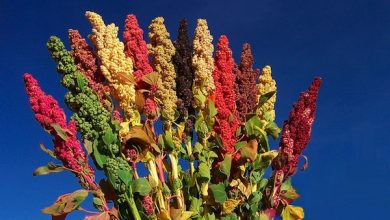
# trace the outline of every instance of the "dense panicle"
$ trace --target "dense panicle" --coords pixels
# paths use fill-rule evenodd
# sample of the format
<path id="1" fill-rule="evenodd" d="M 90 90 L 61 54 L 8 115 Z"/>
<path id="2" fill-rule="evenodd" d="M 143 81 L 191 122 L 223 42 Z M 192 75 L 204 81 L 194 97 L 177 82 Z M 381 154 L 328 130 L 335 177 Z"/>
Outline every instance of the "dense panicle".
<path id="1" fill-rule="evenodd" d="M 215 88 L 214 81 L 212 75 L 214 68 L 214 60 L 212 56 L 213 54 L 214 47 L 212 43 L 213 37 L 212 37 L 208 28 L 207 21 L 204 19 L 198 19 L 197 24 L 194 35 L 193 44 L 193 51 L 192 64 L 195 76 L 193 88 L 193 92 L 194 96 L 203 96 L 208 97 Z M 204 108 L 203 103 L 197 98 L 194 102 L 194 107 L 199 107 Z"/>
<path id="2" fill-rule="evenodd" d="M 101 101 L 103 100 L 105 96 L 109 93 L 109 88 L 106 84 L 104 76 L 101 72 L 97 64 L 97 58 L 94 53 L 91 47 L 87 43 L 85 39 L 81 36 L 78 30 L 69 29 L 68 33 L 71 47 L 71 54 L 78 69 L 80 71 L 86 76 L 89 85 L 94 91 L 98 96 Z"/>
<path id="3" fill-rule="evenodd" d="M 189 41 L 188 34 L 187 26 L 187 22 L 184 18 L 180 23 L 177 40 L 174 44 L 176 51 L 172 61 L 175 66 L 176 71 L 177 75 L 176 80 L 176 90 L 178 99 L 178 103 L 177 105 L 180 116 L 179 115 L 179 120 L 181 121 L 187 118 L 189 114 L 193 114 L 194 110 L 192 106 L 193 95 L 192 90 L 192 85 L 194 78 L 194 72 L 192 66 L 192 47 Z"/>
<path id="4" fill-rule="evenodd" d="M 48 42 L 47 45 L 53 59 L 58 63 L 57 68 L 59 73 L 63 74 L 62 83 L 69 91 L 65 96 L 65 100 L 67 104 L 74 113 L 73 118 L 76 122 L 78 129 L 85 139 L 91 139 L 96 138 L 104 134 L 104 131 L 110 128 L 110 122 L 111 118 L 110 114 L 101 104 L 98 99 L 98 98 L 91 88 L 87 86 L 87 80 L 84 75 L 79 72 L 70 54 L 66 49 L 64 45 L 58 37 L 51 37 Z"/>
<path id="5" fill-rule="evenodd" d="M 214 126 L 215 131 L 219 135 L 222 140 L 225 152 L 231 154 L 235 152 L 235 142 L 236 144 L 235 132 L 239 125 L 239 121 L 235 115 L 235 102 L 236 98 L 235 94 L 234 89 L 235 78 L 233 74 L 234 60 L 233 62 L 232 52 L 229 47 L 229 43 L 227 37 L 223 35 L 219 39 L 215 56 L 215 68 L 213 72 L 213 76 L 216 89 L 215 92 L 215 104 L 218 110 L 216 117 L 216 122 Z"/>
<path id="6" fill-rule="evenodd" d="M 51 96 L 44 93 L 40 87 L 37 80 L 30 74 L 26 73 L 24 76 L 25 85 L 27 93 L 30 99 L 30 104 L 37 120 L 45 130 L 47 130 L 53 137 L 54 153 L 59 160 L 61 160 L 64 166 L 76 172 L 84 188 L 94 190 L 98 187 L 94 182 L 94 171 L 88 164 L 86 156 L 77 137 L 75 122 L 72 119 L 67 125 L 64 110 L 59 106 L 57 101 Z M 63 130 L 67 132 L 65 137 L 59 135 L 55 127 L 55 123 Z"/>
<path id="7" fill-rule="evenodd" d="M 261 119 L 269 121 L 274 121 L 275 119 L 275 112 L 274 107 L 276 100 L 276 83 L 271 74 L 271 67 L 268 65 L 262 69 L 262 73 L 259 77 L 258 92 L 259 96 L 261 96 L 271 92 L 275 92 L 275 94 L 262 105 L 256 109 L 256 113 L 259 117 Z"/>
<path id="8" fill-rule="evenodd" d="M 101 62 L 100 68 L 103 74 L 106 78 L 110 86 L 112 95 L 118 102 L 120 106 L 124 111 L 125 115 L 125 120 L 134 125 L 140 123 L 140 115 L 135 106 L 135 84 L 133 74 L 133 65 L 131 59 L 126 57 L 124 51 L 124 45 L 118 38 L 118 28 L 113 24 L 108 25 L 106 26 L 101 16 L 93 12 L 86 12 L 86 16 L 93 28 L 92 33 L 88 36 L 94 45 Z"/>
<path id="9" fill-rule="evenodd" d="M 119 131 L 118 126 L 112 119 L 110 114 L 99 101 L 97 96 L 87 84 L 87 80 L 84 75 L 79 72 L 69 52 L 65 49 L 64 45 L 58 37 L 50 37 L 47 46 L 53 59 L 57 62 L 57 69 L 59 73 L 63 74 L 62 84 L 69 90 L 65 97 L 65 101 L 74 113 L 73 118 L 75 121 L 78 129 L 84 139 L 90 140 L 94 140 L 96 144 L 95 159 L 95 164 L 101 163 L 101 157 L 99 160 L 96 155 L 105 155 L 106 161 L 106 165 L 97 167 L 104 170 L 115 191 L 117 196 L 122 199 L 121 201 L 115 201 L 122 204 L 125 197 L 125 193 L 123 189 L 128 182 L 125 185 L 120 179 L 116 178 L 119 174 L 111 172 L 116 170 L 121 169 L 123 175 L 131 176 L 131 168 L 127 161 L 122 158 L 120 151 L 120 146 L 117 135 Z M 111 137 L 110 145 L 105 138 L 109 130 L 115 134 Z M 133 215 L 139 217 L 138 210 L 132 209 Z M 130 204 L 133 204 L 130 198 L 129 200 Z"/>
<path id="10" fill-rule="evenodd" d="M 316 110 L 316 103 L 321 82 L 321 80 L 318 76 L 314 80 L 308 90 L 301 93 L 298 102 L 294 103 L 293 108 L 290 113 L 289 119 L 284 122 L 279 147 L 279 155 L 274 160 L 272 165 L 273 171 L 271 178 L 274 187 L 272 197 L 275 209 L 279 202 L 279 195 L 281 186 L 284 180 L 293 175 L 294 175 L 297 169 L 299 158 L 300 158 L 310 139 L 312 124 L 313 124 Z"/>
<path id="11" fill-rule="evenodd" d="M 175 53 L 175 48 L 173 44 L 169 38 L 170 36 L 164 24 L 164 20 L 162 17 L 158 17 L 153 20 L 149 27 L 150 31 L 149 34 L 150 44 L 148 44 L 149 51 L 151 58 L 151 63 L 153 67 L 155 72 L 159 73 L 158 86 L 158 90 L 156 95 L 160 106 L 162 115 L 165 121 L 171 123 L 175 121 L 175 114 L 177 98 L 175 90 L 176 84 L 175 80 L 176 76 L 174 66 L 171 61 L 173 56 Z"/>
<path id="12" fill-rule="evenodd" d="M 133 74 L 135 78 L 138 88 L 142 87 L 142 76 L 146 75 L 152 72 L 153 70 L 148 61 L 148 50 L 147 45 L 143 37 L 143 30 L 139 26 L 136 16 L 132 14 L 128 14 L 126 18 L 125 23 L 125 29 L 123 33 L 123 36 L 125 48 L 125 55 L 130 58 L 133 62 L 134 68 L 135 70 Z"/>
<path id="13" fill-rule="evenodd" d="M 289 158 L 289 160 L 283 169 L 286 177 L 294 174 L 296 170 L 298 161 L 299 158 L 309 141 L 310 140 L 312 124 L 313 124 L 316 110 L 316 102 L 321 82 L 321 78 L 316 78 L 311 85 L 308 91 L 301 93 L 300 97 L 297 103 L 294 103 L 292 111 L 290 112 L 289 119 L 285 121 L 283 126 L 281 140 L 279 146 L 281 152 L 284 156 Z"/>
<path id="14" fill-rule="evenodd" d="M 241 122 L 245 122 L 246 116 L 247 115 L 254 112 L 257 103 L 258 97 L 258 91 L 256 81 L 259 74 L 259 69 L 253 70 L 254 59 L 251 50 L 250 44 L 246 43 L 242 47 L 241 59 L 239 65 L 234 67 L 234 74 L 236 78 L 235 82 L 236 104 L 236 114 Z"/>

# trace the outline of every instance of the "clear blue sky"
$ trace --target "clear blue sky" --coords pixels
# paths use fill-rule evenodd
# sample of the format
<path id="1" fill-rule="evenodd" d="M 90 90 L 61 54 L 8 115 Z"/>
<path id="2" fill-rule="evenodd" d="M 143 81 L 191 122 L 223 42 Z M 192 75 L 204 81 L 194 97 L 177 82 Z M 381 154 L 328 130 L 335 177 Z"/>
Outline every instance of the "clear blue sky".
<path id="1" fill-rule="evenodd" d="M 293 182 L 302 196 L 295 204 L 303 206 L 308 220 L 337 219 L 387 219 L 390 206 L 390 143 L 389 138 L 390 86 L 390 0 L 329 0 L 325 1 L 305 0 L 279 0 L 221 1 L 211 0 L 188 1 L 184 0 L 168 1 L 90 1 L 34 1 L 0 0 L 0 75 L 0 125 L 0 161 L 1 179 L 0 184 L 1 206 L 0 219 L 50 219 L 40 213 L 40 209 L 50 204 L 58 195 L 78 189 L 78 185 L 72 175 L 63 173 L 49 176 L 32 177 L 34 168 L 51 160 L 39 148 L 39 142 L 51 147 L 50 138 L 35 121 L 24 90 L 22 76 L 23 72 L 30 72 L 39 80 L 44 90 L 54 95 L 64 108 L 63 97 L 65 91 L 59 84 L 59 77 L 55 70 L 55 65 L 49 56 L 45 44 L 50 35 L 56 35 L 66 41 L 67 29 L 72 28 L 79 29 L 84 36 L 90 33 L 90 27 L 84 16 L 85 10 L 92 10 L 101 14 L 107 23 L 114 22 L 123 30 L 124 17 L 129 13 L 137 14 L 141 27 L 145 29 L 153 17 L 164 16 L 167 27 L 175 38 L 179 19 L 184 17 L 188 19 L 192 33 L 197 18 L 206 18 L 215 40 L 222 34 L 226 34 L 230 40 L 235 60 L 238 61 L 242 43 L 249 42 L 252 46 L 257 68 L 270 63 L 278 86 L 277 111 L 277 121 L 279 125 L 288 115 L 292 102 L 296 100 L 300 91 L 305 90 L 315 75 L 321 75 L 324 81 L 320 93 L 317 116 L 313 129 L 312 140 L 305 153 L 310 161 L 308 170 L 295 176 Z M 81 219 L 81 215 L 74 215 L 71 219 Z"/>

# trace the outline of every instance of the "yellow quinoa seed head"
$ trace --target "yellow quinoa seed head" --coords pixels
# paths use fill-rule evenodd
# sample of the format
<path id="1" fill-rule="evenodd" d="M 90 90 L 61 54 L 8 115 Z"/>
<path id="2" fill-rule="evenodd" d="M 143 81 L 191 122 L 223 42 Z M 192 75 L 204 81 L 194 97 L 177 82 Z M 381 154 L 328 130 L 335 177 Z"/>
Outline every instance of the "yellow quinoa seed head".
<path id="1" fill-rule="evenodd" d="M 207 25 L 207 21 L 204 19 L 197 19 L 197 25 L 194 36 L 193 45 L 194 54 L 192 59 L 192 63 L 194 70 L 195 74 L 195 78 L 193 88 L 194 96 L 201 91 L 205 97 L 209 96 L 212 91 L 215 90 L 214 79 L 213 81 L 212 73 L 214 69 L 214 61 L 212 56 L 213 54 L 214 47 L 212 43 L 213 38 L 211 35 Z M 196 107 L 203 104 L 195 101 L 194 105 Z"/>
<path id="2" fill-rule="evenodd" d="M 175 48 L 172 42 L 169 38 L 170 35 L 166 28 L 164 24 L 164 20 L 162 17 L 154 18 L 149 26 L 150 31 L 148 35 L 150 40 L 150 44 L 148 44 L 149 53 L 151 57 L 151 64 L 154 70 L 154 71 L 158 73 L 159 77 L 157 84 L 158 90 L 156 94 L 158 104 L 160 105 L 161 113 L 164 118 L 165 122 L 170 123 L 174 122 L 175 118 L 175 114 L 177 98 L 175 90 L 176 85 L 175 81 L 176 75 L 175 71 L 174 66 L 171 61 L 173 56 L 175 53 Z"/>
<path id="3" fill-rule="evenodd" d="M 126 57 L 124 53 L 124 45 L 118 38 L 118 27 L 112 24 L 106 26 L 101 16 L 93 12 L 86 12 L 86 16 L 92 26 L 92 32 L 89 36 L 97 51 L 97 54 L 101 62 L 101 71 L 109 82 L 111 93 L 118 102 L 120 106 L 124 111 L 126 115 L 125 121 L 130 121 L 132 125 L 139 123 L 140 117 L 135 105 L 135 92 L 133 72 L 133 65 L 131 59 Z"/>
<path id="4" fill-rule="evenodd" d="M 262 69 L 262 73 L 259 77 L 259 82 L 258 86 L 259 92 L 259 97 L 267 93 L 274 91 L 276 91 L 276 83 L 271 74 L 271 67 L 268 65 Z M 275 119 L 275 112 L 274 107 L 276 100 L 276 94 L 275 94 L 265 103 L 259 108 L 258 108 L 256 112 L 257 114 L 261 119 L 265 120 L 266 116 L 271 120 L 269 121 L 274 121 Z"/>

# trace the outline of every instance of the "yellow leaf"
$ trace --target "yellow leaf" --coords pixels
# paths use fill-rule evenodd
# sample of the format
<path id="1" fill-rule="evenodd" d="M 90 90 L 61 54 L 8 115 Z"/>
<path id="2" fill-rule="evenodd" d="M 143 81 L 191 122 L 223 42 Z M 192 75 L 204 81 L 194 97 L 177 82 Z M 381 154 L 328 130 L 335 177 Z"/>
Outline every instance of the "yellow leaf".
<path id="1" fill-rule="evenodd" d="M 257 156 L 258 146 L 258 142 L 255 140 L 250 140 L 245 146 L 240 149 L 241 153 L 241 157 L 245 158 L 246 159 L 251 159 L 249 160 L 253 161 L 255 160 Z"/>
<path id="2" fill-rule="evenodd" d="M 171 220 L 171 218 L 167 210 L 163 209 L 157 214 L 157 219 L 160 220 Z"/>
<path id="3" fill-rule="evenodd" d="M 185 124 L 183 123 L 179 123 L 181 124 L 177 124 L 177 133 L 180 140 L 182 139 L 185 128 Z"/>
<path id="4" fill-rule="evenodd" d="M 186 211 L 182 212 L 179 220 L 187 220 L 195 213 L 192 211 Z"/>
<path id="5" fill-rule="evenodd" d="M 264 161 L 271 161 L 278 155 L 278 151 L 272 150 L 273 151 L 269 151 L 261 154 L 260 157 L 261 155 L 261 160 Z"/>
<path id="6" fill-rule="evenodd" d="M 170 216 L 172 220 L 179 220 L 180 217 L 182 212 L 182 209 L 180 209 L 170 208 Z"/>
<path id="7" fill-rule="evenodd" d="M 240 200 L 230 199 L 226 200 L 223 204 L 223 208 L 222 210 L 223 214 L 229 214 L 233 212 L 233 211 L 237 206 L 240 202 Z"/>
<path id="8" fill-rule="evenodd" d="M 142 145 L 149 145 L 154 142 L 153 138 L 148 135 L 143 126 L 133 126 L 128 132 L 126 136 L 124 137 L 123 138 L 123 142 L 126 142 L 130 140 L 132 143 L 136 143 Z M 121 124 L 123 124 L 122 122 Z"/>
<path id="9" fill-rule="evenodd" d="M 244 182 L 240 181 L 238 185 L 238 188 L 241 192 L 243 194 L 248 198 L 249 198 L 252 192 L 252 189 L 249 183 L 249 181 L 248 183 L 245 179 Z"/>
<path id="10" fill-rule="evenodd" d="M 121 124 L 120 122 L 120 127 L 121 127 L 119 131 L 119 135 L 122 139 L 123 138 L 128 134 L 129 130 L 129 122 L 122 122 Z"/>
<path id="11" fill-rule="evenodd" d="M 230 186 L 233 187 L 237 186 L 239 183 L 239 181 L 235 179 L 234 179 L 230 182 Z"/>
<path id="12" fill-rule="evenodd" d="M 150 85 L 156 85 L 158 81 L 159 76 L 158 73 L 154 72 L 150 73 L 146 75 L 145 74 L 142 78 L 142 80 Z"/>
<path id="13" fill-rule="evenodd" d="M 304 213 L 303 208 L 291 205 L 287 205 L 283 210 L 281 215 L 283 220 L 300 220 L 304 218 Z"/>

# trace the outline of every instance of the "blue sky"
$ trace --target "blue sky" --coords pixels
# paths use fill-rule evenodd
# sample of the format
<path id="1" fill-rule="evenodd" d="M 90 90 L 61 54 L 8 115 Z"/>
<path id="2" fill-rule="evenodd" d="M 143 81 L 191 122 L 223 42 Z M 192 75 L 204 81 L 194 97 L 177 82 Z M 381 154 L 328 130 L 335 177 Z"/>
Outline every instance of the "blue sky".
<path id="1" fill-rule="evenodd" d="M 305 153 L 310 161 L 308 170 L 297 174 L 292 181 L 302 196 L 295 204 L 305 207 L 306 219 L 385 219 L 390 207 L 390 145 L 389 136 L 390 88 L 390 0 L 333 0 L 323 1 L 296 0 L 200 1 L 40 1 L 0 0 L 0 72 L 1 76 L 0 85 L 0 141 L 0 169 L 2 173 L 0 184 L 1 206 L 0 219 L 51 219 L 40 213 L 40 209 L 52 203 L 58 195 L 76 190 L 79 186 L 72 175 L 64 173 L 38 177 L 31 176 L 34 168 L 49 162 L 50 158 L 39 149 L 39 142 L 51 147 L 50 138 L 35 121 L 24 90 L 22 76 L 23 72 L 30 72 L 39 80 L 44 90 L 56 97 L 64 108 L 63 97 L 65 91 L 59 84 L 59 77 L 55 70 L 55 66 L 46 49 L 45 43 L 50 35 L 56 35 L 66 41 L 67 28 L 79 29 L 84 36 L 90 33 L 90 27 L 84 16 L 86 9 L 100 13 L 107 23 L 115 22 L 122 32 L 125 15 L 135 13 L 142 28 L 146 29 L 151 19 L 157 16 L 164 16 L 169 31 L 175 38 L 179 19 L 184 17 L 188 19 L 192 33 L 197 18 L 204 18 L 208 20 L 210 30 L 216 40 L 222 33 L 228 36 L 235 59 L 238 62 L 242 43 L 249 42 L 252 46 L 257 68 L 270 63 L 278 87 L 277 110 L 276 115 L 279 126 L 287 116 L 293 102 L 298 98 L 299 92 L 306 89 L 314 76 L 320 75 L 323 79 L 318 105 L 317 117 L 313 128 L 312 139 Z M 68 219 L 80 219 L 84 214 L 75 214 Z"/>

